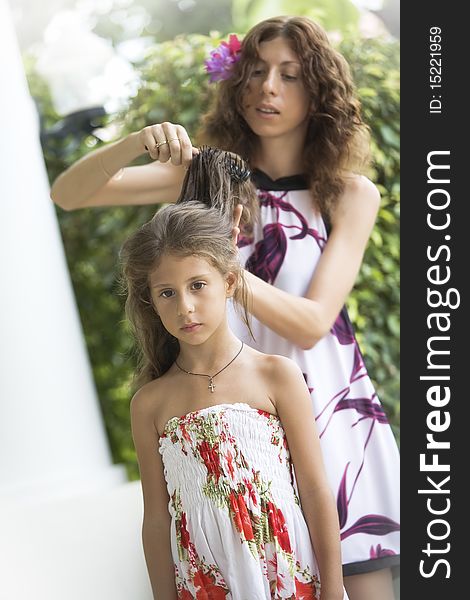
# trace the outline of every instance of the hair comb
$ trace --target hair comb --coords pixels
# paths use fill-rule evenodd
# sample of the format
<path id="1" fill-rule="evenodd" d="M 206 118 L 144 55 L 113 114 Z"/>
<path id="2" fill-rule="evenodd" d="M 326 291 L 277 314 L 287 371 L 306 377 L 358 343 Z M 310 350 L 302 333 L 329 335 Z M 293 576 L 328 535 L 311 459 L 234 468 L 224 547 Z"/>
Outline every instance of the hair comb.
<path id="1" fill-rule="evenodd" d="M 240 157 L 238 155 L 226 154 L 223 160 L 226 171 L 231 177 L 235 182 L 240 183 L 247 181 L 251 175 L 251 171 L 248 167 L 246 162 Z"/>
<path id="2" fill-rule="evenodd" d="M 235 183 L 241 183 L 248 180 L 251 175 L 251 171 L 248 167 L 246 161 L 236 154 L 206 145 L 200 146 L 200 160 L 209 164 L 219 157 L 220 163 L 224 168 L 226 172 L 232 179 Z"/>

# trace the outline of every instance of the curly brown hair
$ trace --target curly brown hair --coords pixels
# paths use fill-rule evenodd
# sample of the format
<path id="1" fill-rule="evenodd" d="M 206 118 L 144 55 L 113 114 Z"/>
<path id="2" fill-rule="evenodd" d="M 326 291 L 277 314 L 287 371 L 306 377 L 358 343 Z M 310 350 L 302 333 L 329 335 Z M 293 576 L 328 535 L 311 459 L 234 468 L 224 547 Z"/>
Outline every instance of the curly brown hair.
<path id="1" fill-rule="evenodd" d="M 238 153 L 248 161 L 253 160 L 257 145 L 257 138 L 243 118 L 242 98 L 253 69 L 258 59 L 260 44 L 281 37 L 285 38 L 299 58 L 303 81 L 308 94 L 312 98 L 311 111 L 303 157 L 302 169 L 307 178 L 314 201 L 323 214 L 328 217 L 343 189 L 347 172 L 364 172 L 369 160 L 369 130 L 362 120 L 360 103 L 357 98 L 349 67 L 343 56 L 332 47 L 324 30 L 316 23 L 305 17 L 288 17 L 282 16 L 264 20 L 252 28 L 243 39 L 240 60 L 235 64 L 232 77 L 218 83 L 218 89 L 213 106 L 203 118 L 197 140 Z"/>

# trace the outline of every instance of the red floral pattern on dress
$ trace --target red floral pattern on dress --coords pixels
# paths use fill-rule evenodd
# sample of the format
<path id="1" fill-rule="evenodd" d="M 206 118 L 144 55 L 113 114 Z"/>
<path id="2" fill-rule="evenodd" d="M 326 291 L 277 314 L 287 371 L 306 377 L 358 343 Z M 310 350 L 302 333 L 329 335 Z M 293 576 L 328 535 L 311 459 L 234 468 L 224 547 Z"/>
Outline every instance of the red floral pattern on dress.
<path id="1" fill-rule="evenodd" d="M 230 426 L 230 419 L 226 419 L 223 404 L 215 410 L 204 409 L 170 419 L 161 438 L 168 447 L 177 448 L 186 460 L 193 460 L 193 474 L 188 482 L 192 493 L 211 502 L 215 509 L 225 514 L 229 521 L 214 526 L 227 528 L 227 523 L 231 524 L 240 544 L 247 547 L 250 562 L 254 560 L 269 586 L 272 600 L 318 599 L 319 582 L 314 562 L 307 563 L 299 561 L 296 548 L 289 534 L 289 525 L 284 512 L 272 492 L 273 481 L 267 476 L 267 472 L 255 468 L 242 449 Z M 185 507 L 182 498 L 185 493 L 176 487 L 171 496 L 170 507 L 174 525 L 178 565 L 175 561 L 175 578 L 179 600 L 224 600 L 231 592 L 211 552 L 210 544 L 198 552 L 194 540 L 199 531 L 200 523 L 190 521 L 195 509 L 192 502 Z M 295 489 L 291 484 L 292 465 L 284 431 L 278 417 L 267 412 L 241 404 L 258 426 L 263 428 L 264 439 L 269 444 L 270 461 L 283 475 L 284 484 L 290 491 L 289 503 L 295 506 L 299 504 Z M 308 531 L 305 525 L 306 539 L 302 543 L 307 544 L 309 555 L 313 557 Z M 201 473 L 198 480 L 196 472 Z"/>
<path id="2" fill-rule="evenodd" d="M 225 456 L 225 458 L 226 458 L 230 476 L 233 480 L 234 476 L 234 471 L 232 455 L 231 454 L 229 450 Z"/>
<path id="3" fill-rule="evenodd" d="M 278 541 L 281 548 L 288 553 L 292 553 L 289 537 L 284 517 L 281 510 L 275 507 L 272 502 L 267 502 L 269 523 L 274 536 Z"/>
<path id="4" fill-rule="evenodd" d="M 186 429 L 184 421 L 182 421 L 180 425 L 180 429 L 183 437 L 187 442 L 191 442 L 191 439 Z"/>
<path id="5" fill-rule="evenodd" d="M 186 527 L 186 515 L 183 511 L 180 523 L 180 538 L 182 547 L 186 549 L 189 549 L 189 534 Z"/>
<path id="6" fill-rule="evenodd" d="M 243 532 L 246 541 L 250 541 L 254 540 L 253 527 L 252 529 L 251 519 L 246 506 L 245 501 L 242 495 L 238 495 L 232 492 L 230 495 L 230 501 L 231 507 L 235 516 L 235 523 L 239 532 Z"/>
<path id="7" fill-rule="evenodd" d="M 295 600 L 318 600 L 319 597 L 317 596 L 315 583 L 313 582 L 304 583 L 296 579 L 295 582 L 296 589 L 296 593 Z"/>
<path id="8" fill-rule="evenodd" d="M 205 441 L 199 444 L 198 448 L 201 458 L 202 458 L 209 473 L 215 476 L 217 483 L 219 480 L 219 478 L 222 473 L 220 469 L 220 458 L 218 452 L 219 448 L 217 443 L 212 446 L 207 442 Z"/>
<path id="9" fill-rule="evenodd" d="M 226 588 L 215 584 L 215 578 L 199 570 L 195 576 L 193 582 L 197 589 L 196 600 L 225 600 L 226 596 L 229 592 Z"/>

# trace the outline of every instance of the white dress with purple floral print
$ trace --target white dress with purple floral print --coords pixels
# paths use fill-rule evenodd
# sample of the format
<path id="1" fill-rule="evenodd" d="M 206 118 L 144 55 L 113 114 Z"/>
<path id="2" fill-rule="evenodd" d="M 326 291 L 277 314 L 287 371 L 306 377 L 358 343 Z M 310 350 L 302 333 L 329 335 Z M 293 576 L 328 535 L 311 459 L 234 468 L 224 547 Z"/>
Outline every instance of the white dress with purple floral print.
<path id="1" fill-rule="evenodd" d="M 300 507 L 293 478 L 293 471 L 285 434 L 278 417 L 243 403 L 213 405 L 169 420 L 159 441 L 159 451 L 162 457 L 170 500 L 172 554 L 175 567 L 175 580 L 179 600 L 264 600 L 275 599 L 320 600 L 320 584 L 317 563 L 313 553 L 309 531 Z"/>
<path id="2" fill-rule="evenodd" d="M 265 353 L 284 355 L 294 360 L 301 368 L 310 390 L 328 476 L 337 504 L 341 530 L 344 574 L 354 574 L 399 564 L 399 452 L 386 416 L 368 375 L 346 309 L 342 310 L 330 332 L 311 349 L 304 350 L 278 335 L 253 318 L 252 327 L 256 342 L 252 340 L 245 326 L 232 308 L 230 314 L 231 328 L 246 343 Z M 239 238 L 240 257 L 247 269 L 264 280 L 297 297 L 305 295 L 327 239 L 327 231 L 322 217 L 314 208 L 302 176 L 288 177 L 273 181 L 260 171 L 255 171 L 254 180 L 258 188 L 261 216 L 252 236 Z"/>

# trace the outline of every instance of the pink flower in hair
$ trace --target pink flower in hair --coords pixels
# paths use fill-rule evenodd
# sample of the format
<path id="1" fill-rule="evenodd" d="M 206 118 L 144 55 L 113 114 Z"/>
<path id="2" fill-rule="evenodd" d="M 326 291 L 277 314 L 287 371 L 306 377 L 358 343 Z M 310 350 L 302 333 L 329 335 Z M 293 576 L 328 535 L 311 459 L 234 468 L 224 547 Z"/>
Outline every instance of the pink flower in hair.
<path id="1" fill-rule="evenodd" d="M 220 45 L 210 53 L 210 57 L 204 62 L 206 71 L 210 76 L 210 83 L 229 79 L 232 74 L 234 65 L 237 63 L 240 58 L 241 43 L 237 36 L 233 34 L 230 34 L 228 42 L 222 41 Z"/>

